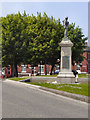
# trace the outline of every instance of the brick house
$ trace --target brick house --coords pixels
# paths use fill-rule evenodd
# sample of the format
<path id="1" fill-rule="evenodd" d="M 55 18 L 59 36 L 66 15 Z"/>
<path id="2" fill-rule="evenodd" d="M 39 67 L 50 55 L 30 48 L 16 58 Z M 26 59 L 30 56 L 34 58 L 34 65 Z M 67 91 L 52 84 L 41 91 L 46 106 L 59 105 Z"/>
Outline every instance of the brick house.
<path id="1" fill-rule="evenodd" d="M 18 70 L 18 75 L 19 77 L 24 76 L 30 76 L 41 75 L 45 75 L 45 65 L 42 64 L 42 65 L 39 64 L 38 66 L 32 67 L 30 64 L 26 65 L 21 64 L 21 66 L 17 66 Z M 10 77 L 11 77 L 11 67 L 9 64 L 7 67 L 3 67 L 2 69 L 2 73 L 0 74 L 0 78 L 7 77 L 5 78 Z M 47 75 L 50 75 L 51 70 L 52 66 L 47 64 L 46 66 L 47 70 Z M 52 73 L 54 74 L 54 72 L 56 69 L 56 67 L 55 67 Z"/>
<path id="2" fill-rule="evenodd" d="M 18 75 L 20 76 L 27 75 L 31 76 L 32 75 L 37 75 L 38 74 L 45 75 L 45 65 L 39 65 L 41 64 L 37 65 L 39 66 L 33 67 L 32 66 L 28 64 L 29 65 L 23 65 L 23 64 L 20 66 L 18 66 Z M 83 63 L 79 63 L 77 64 L 76 62 L 74 66 L 72 66 L 72 69 L 79 71 L 77 72 L 81 74 L 82 73 L 87 73 L 88 71 L 87 56 L 87 51 L 85 50 L 83 54 L 83 56 L 86 58 L 81 62 Z M 52 66 L 47 64 L 46 66 L 47 70 L 47 75 L 50 75 L 51 69 Z M 59 70 L 60 69 L 59 65 L 60 64 L 56 64 L 54 68 L 53 73 L 54 75 L 55 70 Z M 57 63 L 61 61 L 59 61 L 57 60 Z"/>
<path id="3" fill-rule="evenodd" d="M 72 69 L 77 70 L 78 73 L 87 73 L 88 71 L 87 56 L 87 52 L 85 51 L 83 54 L 83 55 L 85 58 L 82 62 L 77 64 L 76 62 L 74 66 L 72 66 Z"/>
<path id="4" fill-rule="evenodd" d="M 33 76 L 41 74 L 39 75 L 45 75 L 45 65 L 41 64 L 43 65 L 38 64 L 40 65 L 33 67 L 29 64 L 27 65 L 23 65 L 23 64 L 20 66 L 18 66 L 18 76 L 25 76 L 29 75 L 27 76 L 35 75 Z M 47 64 L 46 66 L 47 70 L 47 75 L 50 75 L 51 69 L 52 66 Z M 53 71 L 53 74 L 56 69 L 55 67 Z"/>
<path id="5" fill-rule="evenodd" d="M 41 75 L 45 75 L 45 65 L 41 64 L 42 65 L 38 64 L 37 66 L 33 67 L 29 64 L 28 65 L 24 65 L 22 64 L 21 66 L 17 66 L 18 68 L 18 74 L 19 78 L 21 76 L 28 76 L 40 74 Z M 83 55 L 86 59 L 83 60 L 85 61 L 82 61 L 82 63 L 75 64 L 77 63 L 74 64 L 76 65 L 72 66 L 72 69 L 77 70 L 79 74 L 80 73 L 87 73 L 88 71 L 87 55 L 87 50 L 85 50 L 83 54 Z M 10 77 L 11 75 L 11 67 L 9 64 L 8 67 L 6 67 L 2 68 L 3 74 L 2 76 L 0 73 L 0 77 L 4 76 L 5 77 Z M 50 75 L 51 69 L 52 66 L 47 64 L 46 66 L 47 70 L 47 75 Z M 55 70 L 59 70 L 61 68 L 59 66 L 61 65 L 56 64 L 54 68 L 53 73 L 53 75 Z M 59 63 L 61 62 L 57 60 L 58 64 Z"/>

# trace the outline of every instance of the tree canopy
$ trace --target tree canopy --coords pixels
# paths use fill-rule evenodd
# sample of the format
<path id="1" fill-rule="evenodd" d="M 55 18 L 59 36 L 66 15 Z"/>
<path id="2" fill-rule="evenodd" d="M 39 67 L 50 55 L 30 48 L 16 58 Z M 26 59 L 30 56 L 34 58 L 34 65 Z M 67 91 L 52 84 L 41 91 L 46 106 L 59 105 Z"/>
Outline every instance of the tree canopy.
<path id="1" fill-rule="evenodd" d="M 60 48 L 59 44 L 64 36 L 64 28 L 60 21 L 60 19 L 56 20 L 52 17 L 54 16 L 48 17 L 46 13 L 44 13 L 42 17 L 41 13 L 37 13 L 37 16 L 31 15 L 33 16 L 26 15 L 26 13 L 24 10 L 24 14 L 20 14 L 20 12 L 17 13 L 19 14 L 14 14 L 8 15 L 5 17 L 1 17 L 2 23 L 2 60 L 3 66 L 11 65 L 13 66 L 14 64 L 14 68 L 17 76 L 17 65 L 20 65 L 21 63 L 28 64 L 36 65 L 40 63 L 41 60 L 44 64 L 48 64 L 52 65 L 52 70 L 58 58 L 60 58 Z M 88 38 L 85 38 L 82 32 L 82 29 L 78 27 L 75 28 L 75 23 L 73 23 L 69 25 L 68 32 L 68 36 L 71 41 L 72 41 L 74 45 L 72 49 L 72 55 L 73 61 L 80 62 L 83 60 L 83 55 L 82 57 L 83 51 L 83 50 L 85 47 L 85 40 Z"/>
<path id="2" fill-rule="evenodd" d="M 75 28 L 75 23 L 71 23 L 73 24 L 69 25 L 68 32 L 68 36 L 70 40 L 71 40 L 73 44 L 72 51 L 72 64 L 75 60 L 76 63 L 81 62 L 82 62 L 84 58 L 83 54 L 84 50 L 86 47 L 85 42 L 87 39 L 87 37 L 84 37 L 83 32 L 82 34 L 82 30 L 83 29 L 79 28 L 79 26 Z"/>
<path id="3" fill-rule="evenodd" d="M 2 17 L 2 60 L 3 66 L 12 65 L 14 65 L 15 69 L 15 73 L 17 74 L 17 63 L 18 65 L 22 62 L 24 62 L 24 58 L 25 58 L 24 54 L 26 46 L 26 35 L 25 31 L 26 25 L 25 18 L 24 14 L 23 17 L 18 11 L 18 14 L 13 15 L 13 14 L 5 16 L 7 17 Z"/>

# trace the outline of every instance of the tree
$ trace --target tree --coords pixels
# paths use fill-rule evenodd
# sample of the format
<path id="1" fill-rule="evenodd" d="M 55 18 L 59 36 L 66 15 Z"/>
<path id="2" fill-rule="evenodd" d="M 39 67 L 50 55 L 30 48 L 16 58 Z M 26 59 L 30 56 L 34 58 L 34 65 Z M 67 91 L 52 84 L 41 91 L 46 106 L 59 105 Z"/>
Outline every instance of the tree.
<path id="1" fill-rule="evenodd" d="M 83 54 L 84 52 L 85 47 L 86 49 L 85 42 L 87 39 L 88 38 L 84 36 L 82 32 L 82 30 L 83 29 L 79 28 L 79 26 L 75 28 L 75 23 L 73 23 L 69 25 L 68 31 L 68 35 L 69 39 L 73 42 L 72 53 L 72 63 L 74 66 L 74 60 L 76 63 L 81 62 L 82 62 L 84 58 Z"/>
<path id="2" fill-rule="evenodd" d="M 24 54 L 26 46 L 25 41 L 26 43 L 26 37 L 25 30 L 26 24 L 26 20 L 25 20 L 27 16 L 26 17 L 24 12 L 24 16 L 22 15 L 18 12 L 18 14 L 13 15 L 15 14 L 13 14 L 5 16 L 7 17 L 2 17 L 2 62 L 3 66 L 5 66 L 9 65 L 14 66 L 15 74 L 16 78 L 18 76 L 17 65 L 18 65 L 22 62 L 24 62 Z M 12 70 L 13 72 L 13 69 Z"/>
<path id="3" fill-rule="evenodd" d="M 52 65 L 52 67 L 51 74 L 53 69 L 53 68 L 56 62 L 57 58 L 59 58 L 60 50 L 60 46 L 59 48 L 58 44 L 61 40 L 61 39 L 63 36 L 63 30 L 64 30 L 61 24 L 59 18 L 56 22 L 55 20 L 52 16 L 50 17 L 47 16 L 45 12 L 43 16 L 41 16 L 41 13 L 37 13 L 37 17 L 33 16 L 31 17 L 30 15 L 28 18 L 28 23 L 29 25 L 27 27 L 27 36 L 29 37 L 28 41 L 29 39 L 29 47 L 28 51 L 32 49 L 32 52 L 33 56 L 31 57 L 32 56 L 28 57 L 28 58 L 30 62 L 32 62 L 32 64 L 36 64 L 40 63 L 41 60 L 44 64 L 48 64 L 47 63 Z M 30 57 L 32 58 L 30 59 L 29 59 Z"/>
<path id="4" fill-rule="evenodd" d="M 48 64 L 52 65 L 51 74 L 54 67 L 58 58 L 60 58 L 60 46 L 57 44 L 60 43 L 64 36 L 64 28 L 62 24 L 60 23 L 60 19 L 56 20 L 51 16 L 52 17 L 48 17 L 46 13 L 45 12 L 43 16 L 41 16 L 41 13 L 37 13 L 37 17 L 33 16 L 29 16 L 28 21 L 29 19 L 28 23 L 29 23 L 27 27 L 27 35 L 29 38 L 29 48 L 30 52 L 32 48 L 32 58 L 31 56 L 29 57 L 28 58 L 31 63 L 35 65 L 36 64 L 40 63 L 42 60 L 45 65 Z M 72 61 L 78 62 L 81 62 L 83 59 L 83 55 L 82 57 L 83 51 L 83 50 L 85 47 L 85 40 L 87 40 L 87 38 L 85 38 L 82 32 L 81 28 L 77 27 L 75 29 L 75 23 L 74 25 L 73 23 L 69 25 L 68 32 L 68 36 L 70 40 L 74 43 L 74 45 L 72 49 Z M 31 59 L 29 58 L 31 57 Z M 73 63 L 75 62 L 71 62 Z"/>
<path id="5" fill-rule="evenodd" d="M 48 17 L 46 13 L 44 13 L 42 17 L 41 13 L 37 13 L 37 16 L 31 15 L 33 16 L 26 15 L 26 14 L 25 10 L 23 15 L 21 15 L 19 11 L 18 14 L 13 15 L 15 14 L 7 15 L 6 17 L 2 17 L 2 58 L 3 64 L 4 66 L 9 65 L 14 66 L 15 72 L 15 76 L 18 76 L 17 65 L 19 65 L 22 63 L 26 64 L 30 64 L 34 66 L 37 65 L 42 61 L 44 65 L 48 64 L 52 65 L 51 74 L 54 67 L 58 58 L 60 58 L 60 48 L 59 44 L 63 38 L 64 36 L 64 28 L 60 21 L 60 19 L 56 20 L 52 17 L 54 16 Z M 72 61 L 79 62 L 81 62 L 83 59 L 83 55 L 82 57 L 83 51 L 83 50 L 85 47 L 85 40 L 87 40 L 86 36 L 85 38 L 82 32 L 82 29 L 78 27 L 75 28 L 75 23 L 74 25 L 73 23 L 69 25 L 68 31 L 68 35 L 69 39 L 73 42 L 74 46 L 72 48 Z M 45 69 L 47 69 L 46 66 Z"/>

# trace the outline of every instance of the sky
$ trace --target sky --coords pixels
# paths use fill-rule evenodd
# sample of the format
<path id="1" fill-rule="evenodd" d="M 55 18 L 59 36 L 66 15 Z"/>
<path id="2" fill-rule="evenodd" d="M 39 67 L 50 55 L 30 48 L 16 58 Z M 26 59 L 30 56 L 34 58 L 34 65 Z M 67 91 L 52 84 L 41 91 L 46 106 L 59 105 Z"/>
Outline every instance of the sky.
<path id="1" fill-rule="evenodd" d="M 62 21 L 66 18 L 64 17 L 68 16 L 69 23 L 75 23 L 76 27 L 78 26 L 83 29 L 82 30 L 82 31 L 85 36 L 88 36 L 88 4 L 87 0 L 86 2 L 55 2 L 56 1 L 54 0 L 54 2 L 50 2 L 51 1 L 47 2 L 41 2 L 33 1 L 35 2 L 30 2 L 27 0 L 26 1 L 28 2 L 22 2 L 19 0 L 18 1 L 20 2 L 10 2 L 10 0 L 9 1 L 5 0 L 3 0 L 2 4 L 1 2 L 2 11 L 0 15 L 0 16 L 4 16 L 3 17 L 7 15 L 8 14 L 13 14 L 11 13 L 16 14 L 19 10 L 22 14 L 24 11 L 25 10 L 27 14 L 32 15 L 32 14 L 36 16 L 38 11 L 39 12 L 43 13 L 42 14 L 42 16 L 45 11 L 48 16 L 52 16 L 57 20 L 59 17 L 61 22 L 62 24 Z"/>

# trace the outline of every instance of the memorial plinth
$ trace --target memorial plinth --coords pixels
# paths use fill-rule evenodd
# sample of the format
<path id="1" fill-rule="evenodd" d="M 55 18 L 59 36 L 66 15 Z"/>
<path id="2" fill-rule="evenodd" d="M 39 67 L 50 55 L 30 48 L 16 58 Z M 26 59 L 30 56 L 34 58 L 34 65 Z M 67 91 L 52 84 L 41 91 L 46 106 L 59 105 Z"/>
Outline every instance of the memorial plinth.
<path id="1" fill-rule="evenodd" d="M 72 49 L 73 44 L 69 39 L 67 36 L 68 28 L 69 24 L 68 19 L 68 17 L 65 17 L 65 20 L 63 22 L 65 30 L 64 34 L 64 38 L 59 44 L 61 48 L 61 58 L 60 71 L 58 76 L 56 77 L 58 78 L 57 82 L 60 83 L 75 83 L 75 76 L 73 75 L 72 68 L 72 52 L 71 47 Z"/>
<path id="2" fill-rule="evenodd" d="M 72 61 L 72 54 L 71 49 L 73 45 L 73 44 L 68 38 L 69 37 L 64 38 L 59 44 L 59 45 L 61 48 L 61 58 L 60 71 L 58 76 L 57 76 L 59 84 L 60 83 L 75 83 L 75 76 L 73 75 L 72 68 L 72 63 L 71 65 Z"/>

